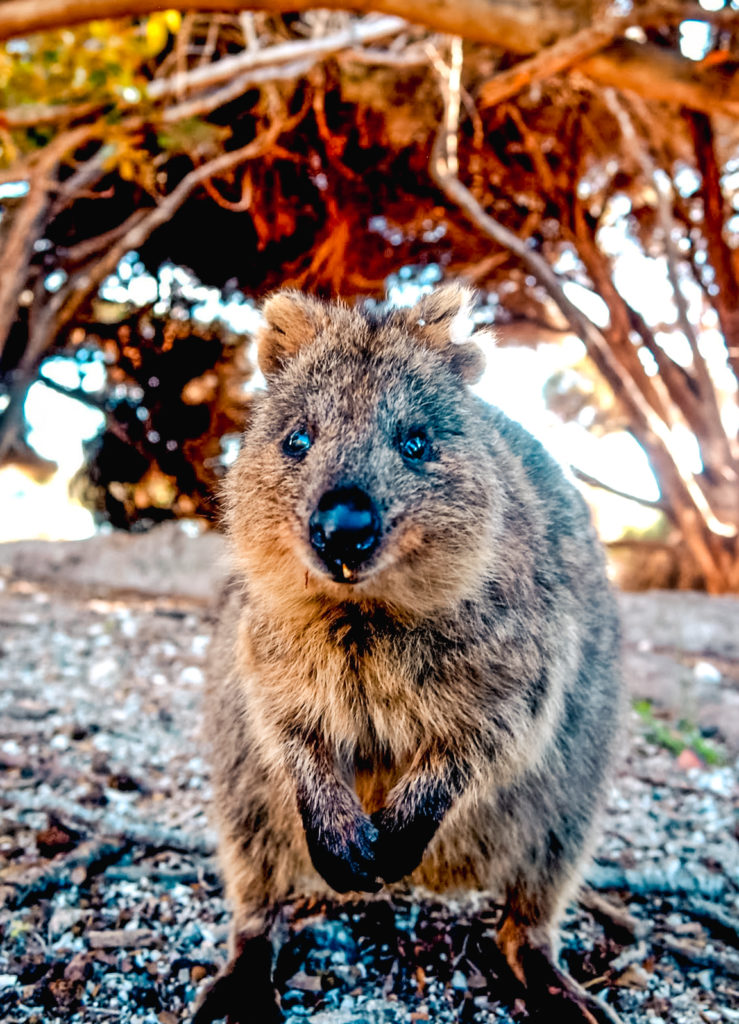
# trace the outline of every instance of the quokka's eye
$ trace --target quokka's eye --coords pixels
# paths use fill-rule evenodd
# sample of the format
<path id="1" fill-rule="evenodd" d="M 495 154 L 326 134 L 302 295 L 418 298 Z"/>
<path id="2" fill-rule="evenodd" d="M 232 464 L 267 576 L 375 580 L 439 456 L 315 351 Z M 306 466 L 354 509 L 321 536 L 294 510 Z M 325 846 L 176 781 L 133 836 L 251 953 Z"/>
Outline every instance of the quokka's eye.
<path id="1" fill-rule="evenodd" d="M 410 435 L 400 443 L 400 449 L 401 453 L 406 460 L 413 462 L 418 462 L 426 460 L 430 453 L 430 446 L 428 440 L 421 432 Z"/>
<path id="2" fill-rule="evenodd" d="M 312 442 L 311 436 L 307 430 L 302 427 L 291 432 L 283 442 L 283 449 L 286 454 L 295 457 L 301 457 L 306 454 L 311 446 Z"/>

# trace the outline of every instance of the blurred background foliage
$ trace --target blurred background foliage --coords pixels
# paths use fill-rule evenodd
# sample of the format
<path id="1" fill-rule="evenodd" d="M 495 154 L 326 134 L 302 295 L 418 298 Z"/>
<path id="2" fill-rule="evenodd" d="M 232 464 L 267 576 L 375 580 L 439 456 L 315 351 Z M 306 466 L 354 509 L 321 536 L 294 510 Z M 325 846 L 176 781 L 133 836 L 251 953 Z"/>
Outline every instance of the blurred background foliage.
<path id="1" fill-rule="evenodd" d="M 75 496 L 102 523 L 137 530 L 169 517 L 218 518 L 212 495 L 236 448 L 255 379 L 249 347 L 262 294 L 285 284 L 322 294 L 410 300 L 443 277 L 461 277 L 480 290 L 479 322 L 496 324 L 499 342 L 485 393 L 524 411 L 526 389 L 541 390 L 551 414 L 533 412 L 527 425 L 545 434 L 555 420 L 569 424 L 570 449 L 558 452 L 579 478 L 603 523 L 609 499 L 620 525 L 606 531 L 618 550 L 621 581 L 739 590 L 739 12 L 730 0 L 605 5 L 571 0 L 548 6 L 532 30 L 530 3 L 505 22 L 493 0 L 485 25 L 470 25 L 466 3 L 442 3 L 413 24 L 399 0 L 390 15 L 358 15 L 299 4 L 300 12 L 257 11 L 224 2 L 224 11 L 154 10 L 115 20 L 84 21 L 84 5 L 67 4 L 57 23 L 35 32 L 12 27 L 13 0 L 1 0 L 0 11 L 0 464 L 45 481 L 63 461 Z M 81 468 L 45 450 L 38 438 L 70 427 L 81 403 L 90 414 Z M 465 40 L 438 34 L 440 11 Z M 597 455 L 584 458 L 584 434 L 598 439 Z M 536 352 L 536 363 L 515 355 L 523 345 Z M 520 379 L 500 385 L 502 368 Z"/>

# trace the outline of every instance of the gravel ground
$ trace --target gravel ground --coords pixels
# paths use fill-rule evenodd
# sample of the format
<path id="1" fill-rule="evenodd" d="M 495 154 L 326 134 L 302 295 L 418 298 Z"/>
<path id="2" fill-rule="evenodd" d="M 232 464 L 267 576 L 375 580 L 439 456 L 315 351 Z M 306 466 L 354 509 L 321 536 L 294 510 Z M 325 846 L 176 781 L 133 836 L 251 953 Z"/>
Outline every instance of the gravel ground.
<path id="1" fill-rule="evenodd" d="M 104 593 L 23 578 L 6 567 L 0 576 L 0 1019 L 9 1022 L 105 1022 L 171 1024 L 189 1019 L 194 1001 L 224 958 L 228 918 L 212 854 L 214 838 L 207 821 L 208 779 L 198 734 L 198 704 L 212 626 L 208 605 L 191 597 Z M 569 913 L 563 931 L 563 960 L 575 977 L 602 994 L 633 1024 L 739 1022 L 739 846 L 736 828 L 737 780 L 735 715 L 739 685 L 738 604 L 696 595 L 654 595 L 625 598 L 627 671 L 635 696 L 649 699 L 633 717 L 632 737 L 605 816 L 604 833 L 581 900 Z M 527 1020 L 526 1006 L 502 986 L 488 933 L 499 909 L 484 900 L 440 904 L 411 893 L 403 900 L 287 908 L 288 937 L 278 954 L 276 980 L 291 1024 L 309 1019 L 317 1024 Z M 698 730 L 679 724 L 699 696 Z"/>

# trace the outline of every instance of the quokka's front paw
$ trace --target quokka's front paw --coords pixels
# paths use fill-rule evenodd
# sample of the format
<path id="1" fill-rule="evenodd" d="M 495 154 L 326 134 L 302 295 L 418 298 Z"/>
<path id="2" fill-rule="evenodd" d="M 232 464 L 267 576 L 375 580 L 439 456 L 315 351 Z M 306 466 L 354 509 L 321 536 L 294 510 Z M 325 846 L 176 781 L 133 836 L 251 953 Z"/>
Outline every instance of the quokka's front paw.
<path id="1" fill-rule="evenodd" d="M 397 881 L 409 874 L 420 864 L 425 850 L 438 828 L 438 823 L 433 817 L 417 814 L 411 821 L 404 823 L 399 822 L 397 815 L 391 808 L 384 808 L 372 814 L 372 821 L 377 827 L 379 834 L 376 846 L 376 862 L 378 875 L 385 881 L 389 883 Z"/>
<path id="2" fill-rule="evenodd" d="M 357 807 L 351 814 L 342 813 L 328 814 L 321 820 L 305 822 L 305 830 L 309 851 L 315 869 L 335 891 L 342 893 L 350 891 L 367 892 L 377 892 L 381 887 L 375 862 L 375 847 L 378 836 L 378 830 L 368 817 Z"/>

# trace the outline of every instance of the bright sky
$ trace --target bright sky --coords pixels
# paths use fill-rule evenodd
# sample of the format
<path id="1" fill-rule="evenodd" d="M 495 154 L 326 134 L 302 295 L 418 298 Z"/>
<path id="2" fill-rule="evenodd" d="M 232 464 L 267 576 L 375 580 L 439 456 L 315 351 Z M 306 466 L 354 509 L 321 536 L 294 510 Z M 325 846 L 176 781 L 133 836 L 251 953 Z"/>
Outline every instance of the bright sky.
<path id="1" fill-rule="evenodd" d="M 31 387 L 26 404 L 26 415 L 32 428 L 27 439 L 39 454 L 58 463 L 59 469 L 45 485 L 38 484 L 16 467 L 7 467 L 0 471 L 0 507 L 4 508 L 0 521 L 0 541 L 22 538 L 61 539 L 78 539 L 93 535 L 95 529 L 91 513 L 68 497 L 69 483 L 83 461 L 82 441 L 95 436 L 105 422 L 102 413 L 79 402 L 66 397 L 38 382 Z M 77 375 L 72 364 L 64 360 L 66 372 L 56 365 L 53 376 L 65 385 L 78 386 Z"/>

